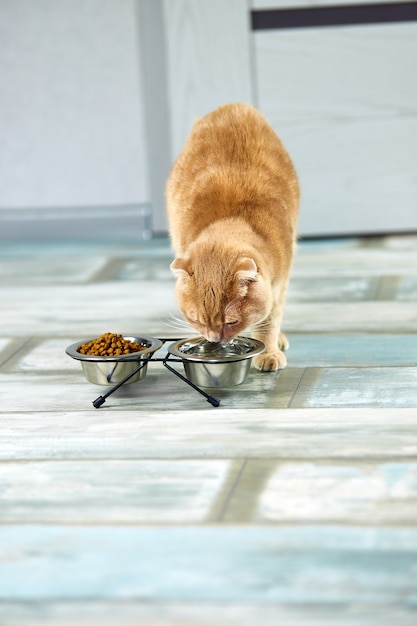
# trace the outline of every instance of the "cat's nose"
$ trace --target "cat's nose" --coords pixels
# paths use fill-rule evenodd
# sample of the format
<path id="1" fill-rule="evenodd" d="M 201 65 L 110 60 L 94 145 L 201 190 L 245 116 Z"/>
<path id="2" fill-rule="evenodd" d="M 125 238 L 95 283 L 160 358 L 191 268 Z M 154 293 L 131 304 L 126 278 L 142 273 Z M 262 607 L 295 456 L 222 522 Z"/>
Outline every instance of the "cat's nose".
<path id="1" fill-rule="evenodd" d="M 222 333 L 217 331 L 212 331 L 208 330 L 207 333 L 207 337 L 206 335 L 207 340 L 211 342 L 218 343 L 221 341 L 222 337 Z"/>

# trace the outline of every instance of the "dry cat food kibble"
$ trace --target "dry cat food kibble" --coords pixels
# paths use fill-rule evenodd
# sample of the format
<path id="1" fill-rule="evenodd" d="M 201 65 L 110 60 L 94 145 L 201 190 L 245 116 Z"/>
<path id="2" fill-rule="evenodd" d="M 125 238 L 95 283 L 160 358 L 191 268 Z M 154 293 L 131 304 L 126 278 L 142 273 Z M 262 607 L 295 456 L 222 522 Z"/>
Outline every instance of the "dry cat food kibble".
<path id="1" fill-rule="evenodd" d="M 79 346 L 77 350 L 79 353 L 91 356 L 119 356 L 141 351 L 147 348 L 146 344 L 137 343 L 133 341 L 126 339 L 120 334 L 116 334 L 108 332 L 97 338 Z"/>

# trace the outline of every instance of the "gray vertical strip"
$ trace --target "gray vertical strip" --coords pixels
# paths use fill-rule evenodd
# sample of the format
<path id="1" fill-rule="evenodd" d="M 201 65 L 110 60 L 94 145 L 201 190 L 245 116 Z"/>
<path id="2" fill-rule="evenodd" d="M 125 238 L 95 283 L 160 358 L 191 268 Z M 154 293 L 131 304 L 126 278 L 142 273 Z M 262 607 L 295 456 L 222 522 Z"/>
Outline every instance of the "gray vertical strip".
<path id="1" fill-rule="evenodd" d="M 165 207 L 165 185 L 169 172 L 171 164 L 170 133 L 170 120 L 168 100 L 168 79 L 166 63 L 166 46 L 163 7 L 163 0 L 136 0 L 137 11 L 139 50 L 142 66 L 142 83 L 144 98 L 146 151 L 148 171 L 148 176 L 152 208 L 152 228 L 154 232 L 166 232 L 167 226 Z"/>

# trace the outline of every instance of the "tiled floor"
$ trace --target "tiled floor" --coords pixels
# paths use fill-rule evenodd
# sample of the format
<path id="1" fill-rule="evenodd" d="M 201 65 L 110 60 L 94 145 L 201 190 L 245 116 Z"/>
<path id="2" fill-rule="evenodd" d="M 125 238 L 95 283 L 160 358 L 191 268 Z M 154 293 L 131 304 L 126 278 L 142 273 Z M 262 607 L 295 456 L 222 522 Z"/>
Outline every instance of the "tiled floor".
<path id="1" fill-rule="evenodd" d="M 235 389 L 215 391 L 222 404 L 216 409 L 157 362 L 149 364 L 146 379 L 116 391 L 99 410 L 91 402 L 106 390 L 86 383 L 79 364 L 64 354 L 68 344 L 109 331 L 168 337 L 187 336 L 187 331 L 175 328 L 177 311 L 169 265 L 172 256 L 166 240 L 135 244 L 2 244 L 0 251 L 1 310 L 0 315 L 0 626 L 41 625 L 252 626 L 417 625 L 417 237 L 305 242 L 298 246 L 284 324 L 291 343 L 287 369 L 275 374 L 250 373 L 248 381 Z"/>

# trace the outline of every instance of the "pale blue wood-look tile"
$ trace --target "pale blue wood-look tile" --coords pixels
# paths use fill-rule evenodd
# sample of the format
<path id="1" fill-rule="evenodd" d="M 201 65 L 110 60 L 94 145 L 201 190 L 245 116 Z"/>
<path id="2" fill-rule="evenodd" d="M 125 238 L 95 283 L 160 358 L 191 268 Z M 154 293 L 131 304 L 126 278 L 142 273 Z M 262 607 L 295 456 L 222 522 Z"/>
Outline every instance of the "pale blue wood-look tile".
<path id="1" fill-rule="evenodd" d="M 52 411 L 47 409 L 34 415 L 29 408 L 26 412 L 4 413 L 1 420 L 0 460 L 79 459 L 178 459 L 185 458 L 204 459 L 251 458 L 274 459 L 343 459 L 347 461 L 366 459 L 404 460 L 417 456 L 417 428 L 416 409 L 377 408 L 297 409 L 208 409 L 164 411 L 129 409 L 122 407 L 103 409 Z"/>
<path id="2" fill-rule="evenodd" d="M 2 393 L 2 408 L 3 412 L 29 410 L 33 411 L 56 410 L 94 410 L 92 403 L 95 399 L 109 391 L 111 387 L 94 385 L 86 381 L 78 363 L 75 371 L 68 356 L 62 355 L 62 367 L 56 370 L 25 372 L 24 379 L 19 371 L 0 375 L 0 384 L 5 384 Z M 149 363 L 147 373 L 144 379 L 129 385 L 125 385 L 108 398 L 100 411 L 110 407 L 154 411 L 169 410 L 214 410 L 205 397 L 193 389 L 188 384 L 166 369 L 159 363 Z M 205 391 L 221 400 L 221 407 L 252 409 L 269 406 L 270 401 L 275 408 L 286 408 L 295 391 L 303 371 L 292 367 L 280 373 L 261 373 L 254 369 L 250 371 L 248 378 L 242 385 L 227 389 L 206 389 Z M 175 364 L 183 375 L 184 371 L 181 364 Z M 67 368 L 72 370 L 66 373 Z"/>
<path id="3" fill-rule="evenodd" d="M 417 408 L 417 367 L 403 367 L 399 368 L 391 367 L 380 368 L 376 367 L 368 368 L 314 368 L 308 369 L 298 389 L 291 406 L 298 407 L 413 407 Z"/>
<path id="4" fill-rule="evenodd" d="M 252 459 L 246 464 L 241 478 L 223 520 L 232 523 L 258 523 L 263 522 L 284 524 L 293 523 L 329 523 L 376 525 L 417 525 L 417 462 L 391 462 L 350 460 L 335 462 L 324 460 L 315 462 L 263 460 Z"/>
<path id="5" fill-rule="evenodd" d="M 82 285 L 60 285 L 11 287 L 7 286 L 2 288 L 2 297 L 5 304 L 1 312 L 2 328 L 7 328 L 10 336 L 28 336 L 55 337 L 72 335 L 79 338 L 96 337 L 107 331 L 141 335 L 145 332 L 151 335 L 173 331 L 168 325 L 171 312 L 179 315 L 175 299 L 173 284 L 161 284 L 151 281 L 141 281 L 134 284 L 112 281 Z"/>
<path id="6" fill-rule="evenodd" d="M 344 366 L 348 367 L 355 366 L 412 366 L 417 365 L 417 333 L 401 334 L 384 334 L 380 333 L 370 334 L 361 333 L 349 334 L 327 334 L 323 333 L 309 334 L 302 334 L 292 333 L 288 336 L 290 343 L 290 348 L 287 354 L 288 363 L 290 367 L 337 367 Z"/>
<path id="7" fill-rule="evenodd" d="M 290 280 L 287 298 L 289 302 L 319 302 L 360 301 L 366 299 L 370 293 L 372 284 L 372 280 L 367 277 L 348 277 L 340 278 L 336 277 L 300 278 L 295 275 Z"/>
<path id="8" fill-rule="evenodd" d="M 411 366 L 417 363 L 417 334 L 384 334 L 380 333 L 370 334 L 360 333 L 354 334 L 292 333 L 287 336 L 291 345 L 287 353 L 288 367 L 302 368 L 307 367 L 370 366 L 378 365 Z M 19 358 L 7 366 L 9 371 L 55 372 L 68 370 L 76 372 L 80 370 L 80 364 L 67 356 L 64 351 L 66 347 L 81 338 L 68 337 L 63 338 L 40 339 L 27 345 L 25 351 L 20 353 Z M 163 348 L 154 355 L 158 358 L 165 356 L 167 349 Z M 0 342 L 0 352 L 3 345 L 5 349 L 10 341 L 3 338 Z M 149 369 L 163 371 L 160 366 L 150 364 Z M 174 366 L 183 374 L 183 368 L 180 364 Z M 262 376 L 256 377 L 254 372 L 253 381 Z"/>
<path id="9" fill-rule="evenodd" d="M 0 285 L 9 285 L 13 286 L 22 285 L 50 285 L 55 284 L 60 285 L 74 283 L 84 283 L 91 279 L 97 272 L 103 268 L 107 261 L 105 257 L 96 258 L 90 257 L 87 263 L 84 258 L 63 258 L 60 254 L 54 259 L 42 259 L 38 258 L 24 259 L 2 259 L 0 266 Z"/>
<path id="10" fill-rule="evenodd" d="M 10 336 L 19 337 L 26 336 L 55 337 L 72 335 L 79 338 L 96 337 L 106 331 L 139 334 L 145 333 L 155 336 L 173 335 L 173 316 L 181 317 L 174 293 L 174 284 L 169 282 L 145 280 L 134 283 L 113 281 L 86 285 L 2 287 L 2 297 L 5 304 L 1 312 L 2 327 L 7 328 Z M 288 332 L 417 332 L 416 304 L 408 301 L 380 302 L 295 302 L 289 301 L 285 309 L 283 329 Z"/>
<path id="11" fill-rule="evenodd" d="M 1 337 L 0 338 L 0 352 L 9 344 L 10 340 L 9 338 Z"/>
<path id="12" fill-rule="evenodd" d="M 334 302 L 312 303 L 303 302 L 299 303 L 293 302 L 288 302 L 285 308 L 283 324 L 283 331 L 289 333 L 297 332 L 348 333 L 366 333 L 370 332 L 385 333 L 417 333 L 417 308 L 415 302 L 383 301 L 363 301 L 359 302 Z"/>
<path id="13" fill-rule="evenodd" d="M 0 337 L 0 366 L 6 359 L 7 361 L 8 355 L 9 356 L 7 348 L 9 348 L 12 342 L 12 340 L 11 339 L 2 337 L 1 339 Z"/>
<path id="14" fill-rule="evenodd" d="M 14 356 L 18 354 L 24 354 L 25 350 L 29 343 L 27 338 L 23 337 L 19 338 L 0 338 L 0 366 L 4 369 L 1 371 L 5 371 L 13 360 Z"/>
<path id="15" fill-rule="evenodd" d="M 78 372 L 80 368 L 80 363 L 72 358 L 68 358 L 65 354 L 65 349 L 70 345 L 82 338 L 66 337 L 68 338 L 61 338 L 41 339 L 37 342 L 32 342 L 26 346 L 26 350 L 14 360 L 14 364 L 9 365 L 8 371 L 43 372 L 71 371 Z"/>
<path id="16" fill-rule="evenodd" d="M 316 248 L 300 245 L 297 250 L 294 262 L 292 274 L 293 277 L 311 277 L 315 279 L 321 277 L 356 277 L 363 276 L 367 277 L 374 276 L 412 276 L 416 274 L 417 260 L 417 247 L 410 246 L 409 248 L 397 249 L 366 247 L 351 249 L 324 248 L 320 246 Z"/>
<path id="17" fill-rule="evenodd" d="M 0 599 L 9 601 L 114 599 L 201 601 L 307 603 L 350 603 L 410 607 L 417 606 L 417 530 L 408 528 L 346 528 L 334 526 L 268 527 L 190 527 L 184 528 L 46 527 L 26 525 L 3 527 L 0 536 Z"/>
<path id="18" fill-rule="evenodd" d="M 74 461 L 59 461 L 19 463 L 3 463 L 0 469 L 0 523 L 112 523 L 195 523 L 210 520 L 210 516 L 217 514 L 212 509 L 221 489 L 228 486 L 226 482 L 235 480 L 235 471 L 231 471 L 231 463 L 225 460 L 165 460 L 123 461 L 107 459 L 100 461 L 83 461 L 78 459 Z"/>
<path id="19" fill-rule="evenodd" d="M 401 280 L 395 297 L 399 300 L 412 301 L 417 302 L 417 276 L 408 276 L 410 277 L 405 277 Z M 416 270 L 417 273 L 417 267 Z"/>
<path id="20" fill-rule="evenodd" d="M 156 258 L 152 258 L 151 262 L 144 262 L 142 258 L 128 260 L 115 277 L 116 280 L 133 282 L 147 280 L 159 281 L 171 283 L 171 288 L 175 281 L 174 277 L 170 269 L 170 264 L 174 258 L 174 254 L 168 250 L 165 255 L 161 255 Z"/>

